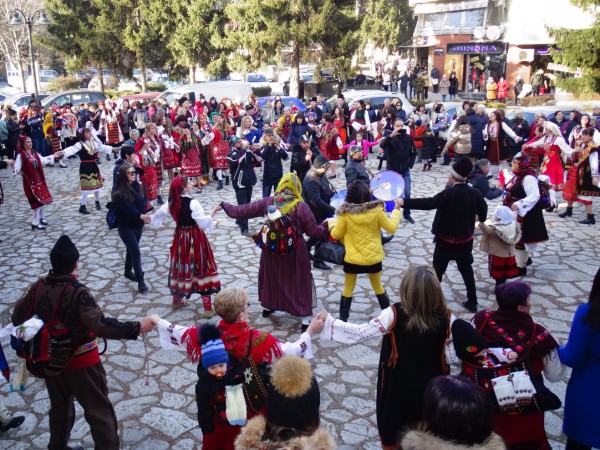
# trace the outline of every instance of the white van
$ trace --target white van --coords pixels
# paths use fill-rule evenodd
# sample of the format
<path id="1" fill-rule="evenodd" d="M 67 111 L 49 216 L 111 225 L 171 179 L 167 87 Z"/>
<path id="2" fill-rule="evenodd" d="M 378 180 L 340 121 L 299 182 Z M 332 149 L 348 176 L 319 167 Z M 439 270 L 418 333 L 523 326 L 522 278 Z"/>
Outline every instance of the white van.
<path id="1" fill-rule="evenodd" d="M 207 101 L 214 96 L 218 102 L 223 98 L 228 98 L 234 101 L 241 101 L 246 103 L 248 97 L 252 92 L 251 84 L 243 81 L 216 81 L 212 82 L 205 82 L 193 84 L 189 84 L 176 86 L 165 91 L 156 98 L 165 98 L 169 105 L 183 96 L 187 96 L 192 104 L 197 100 L 202 93 Z"/>

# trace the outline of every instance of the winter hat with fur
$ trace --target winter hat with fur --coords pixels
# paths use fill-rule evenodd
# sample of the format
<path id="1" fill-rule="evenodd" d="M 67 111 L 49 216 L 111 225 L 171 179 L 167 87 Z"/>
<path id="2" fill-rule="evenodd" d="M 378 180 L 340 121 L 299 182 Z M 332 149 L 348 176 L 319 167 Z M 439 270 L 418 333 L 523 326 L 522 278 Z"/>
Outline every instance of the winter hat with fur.
<path id="1" fill-rule="evenodd" d="M 461 182 L 467 181 L 466 180 L 473 168 L 473 165 L 470 160 L 465 158 L 466 159 L 461 159 L 452 165 L 450 171 L 451 175 L 457 180 Z"/>
<path id="2" fill-rule="evenodd" d="M 318 428 L 320 421 L 319 415 L 320 395 L 318 384 L 314 376 L 309 362 L 297 356 L 285 356 L 272 365 L 270 387 L 266 415 L 269 423 L 282 427 L 311 432 Z"/>

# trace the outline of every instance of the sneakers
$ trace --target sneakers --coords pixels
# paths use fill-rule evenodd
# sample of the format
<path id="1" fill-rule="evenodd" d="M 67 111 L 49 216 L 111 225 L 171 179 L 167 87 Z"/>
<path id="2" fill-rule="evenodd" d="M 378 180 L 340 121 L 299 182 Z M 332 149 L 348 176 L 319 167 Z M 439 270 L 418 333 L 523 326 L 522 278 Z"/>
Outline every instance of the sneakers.
<path id="1" fill-rule="evenodd" d="M 19 427 L 24 422 L 25 418 L 24 416 L 13 416 L 13 417 L 9 422 L 5 424 L 0 426 L 0 432 L 5 432 L 11 429 Z"/>

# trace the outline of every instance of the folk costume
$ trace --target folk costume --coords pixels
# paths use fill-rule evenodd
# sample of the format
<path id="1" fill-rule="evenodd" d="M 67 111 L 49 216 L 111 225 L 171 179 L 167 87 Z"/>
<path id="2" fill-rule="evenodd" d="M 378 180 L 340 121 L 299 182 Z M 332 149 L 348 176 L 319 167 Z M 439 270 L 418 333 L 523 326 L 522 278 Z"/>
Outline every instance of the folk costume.
<path id="1" fill-rule="evenodd" d="M 69 146 L 73 145 L 76 141 L 77 137 L 77 127 L 78 123 L 76 115 L 72 113 L 70 106 L 62 106 L 63 113 L 61 116 L 62 125 L 61 138 L 65 144 L 65 146 Z"/>
<path id="2" fill-rule="evenodd" d="M 31 224 L 32 229 L 44 229 L 47 223 L 44 216 L 44 206 L 52 202 L 52 197 L 48 189 L 45 178 L 43 167 L 44 164 L 54 162 L 54 157 L 51 155 L 43 157 L 32 149 L 26 150 L 23 143 L 29 138 L 26 136 L 20 136 L 19 143 L 21 149 L 15 160 L 13 170 L 13 175 L 21 173 L 23 181 L 23 188 L 28 201 L 33 212 L 33 216 Z"/>
<path id="3" fill-rule="evenodd" d="M 173 137 L 168 132 L 165 126 L 157 126 L 157 136 L 151 136 L 151 139 L 157 139 L 161 149 L 162 161 L 162 170 L 169 170 L 176 169 L 179 165 L 179 158 L 180 150 Z"/>
<path id="4" fill-rule="evenodd" d="M 528 356 L 531 364 L 531 375 L 540 378 L 543 371 L 545 377 L 551 381 L 559 381 L 564 377 L 566 370 L 561 364 L 558 355 L 558 344 L 551 334 L 542 326 L 535 323 L 530 315 L 514 308 L 506 308 L 499 302 L 500 309 L 494 311 L 481 311 L 473 317 L 472 324 L 487 341 L 496 343 L 502 347 L 509 347 L 519 354 L 518 359 Z M 519 443 L 525 448 L 544 450 L 550 450 L 544 427 L 544 413 L 527 415 L 495 413 L 494 424 L 494 430 L 505 442 L 510 447 L 519 448 Z"/>
<path id="5" fill-rule="evenodd" d="M 343 147 L 342 141 L 339 135 L 338 130 L 332 123 L 328 123 L 321 126 L 319 130 L 319 138 L 318 143 L 319 149 L 328 161 L 340 160 L 340 151 Z"/>
<path id="6" fill-rule="evenodd" d="M 107 144 L 117 144 L 124 141 L 123 134 L 119 122 L 123 120 L 122 115 L 117 111 L 112 108 L 112 103 L 107 102 L 106 106 L 101 115 L 101 122 L 104 128 L 105 142 Z"/>
<path id="7" fill-rule="evenodd" d="M 155 161 L 157 160 L 157 156 L 155 153 L 156 148 L 151 146 L 152 141 L 146 136 L 142 136 L 137 141 L 135 145 L 135 154 L 137 161 L 136 165 L 140 166 L 144 172 L 140 177 L 140 181 L 144 187 L 146 192 L 147 199 L 150 203 L 157 199 L 158 195 L 158 182 L 157 173 L 155 167 Z"/>
<path id="8" fill-rule="evenodd" d="M 49 450 L 62 450 L 67 448 L 75 418 L 74 398 L 81 405 L 90 428 L 95 447 L 105 449 L 119 449 L 118 425 L 114 410 L 109 398 L 105 372 L 98 351 L 98 338 L 136 340 L 141 330 L 141 322 L 122 322 L 113 318 L 105 317 L 90 291 L 70 272 L 79 258 L 79 251 L 67 236 L 61 236 L 50 253 L 52 269 L 48 275 L 35 282 L 23 297 L 16 302 L 12 315 L 12 323 L 17 327 L 35 314 L 46 323 L 53 320 L 61 331 L 61 342 L 71 359 L 61 373 L 44 379 L 50 403 L 49 414 L 50 437 L 48 446 Z"/>
<path id="9" fill-rule="evenodd" d="M 228 203 L 222 203 L 223 209 L 228 216 L 235 219 L 247 219 L 266 216 L 268 207 L 273 204 L 278 208 L 282 215 L 288 215 L 293 221 L 297 244 L 295 249 L 286 254 L 274 254 L 265 250 L 261 251 L 258 279 L 258 295 L 261 306 L 267 310 L 285 311 L 297 317 L 307 318 L 312 315 L 312 311 L 316 304 L 316 291 L 312 275 L 309 254 L 303 239 L 304 234 L 322 240 L 328 239 L 327 224 L 317 224 L 313 215 L 308 205 L 302 201 L 302 185 L 296 175 L 288 173 L 283 176 L 273 196 L 262 199 L 248 204 L 236 206 Z"/>
<path id="10" fill-rule="evenodd" d="M 527 141 L 523 147 L 529 147 L 527 148 L 522 148 L 522 153 L 527 155 L 530 161 L 530 165 L 532 170 L 536 175 L 539 173 L 540 159 L 543 159 L 544 151 L 543 147 L 533 148 L 530 147 L 532 144 L 544 138 L 544 136 L 535 136 Z"/>
<path id="11" fill-rule="evenodd" d="M 282 117 L 280 117 L 277 123 L 277 133 L 281 138 L 283 142 L 287 142 L 290 134 L 292 125 L 294 118 L 287 110 Z"/>
<path id="12" fill-rule="evenodd" d="M 510 207 L 517 204 L 517 222 L 521 228 L 521 239 L 515 244 L 517 265 L 521 270 L 522 274 L 526 273 L 526 265 L 530 252 L 537 250 L 537 244 L 548 240 L 548 235 L 543 214 L 543 206 L 539 203 L 540 195 L 538 180 L 531 169 L 529 159 L 524 155 L 518 155 L 514 158 L 519 161 L 519 168 L 511 175 L 506 176 L 506 184 L 504 188 L 503 205 Z"/>
<path id="13" fill-rule="evenodd" d="M 179 145 L 181 157 L 181 174 L 191 177 L 201 177 L 203 166 L 200 157 L 200 142 L 196 137 L 193 131 L 188 140 L 187 136 L 182 134 L 179 139 Z"/>
<path id="14" fill-rule="evenodd" d="M 80 159 L 80 167 L 79 171 L 82 194 L 79 212 L 82 214 L 89 214 L 86 207 L 87 202 L 87 198 L 90 192 L 94 194 L 95 200 L 95 206 L 97 210 L 101 210 L 100 203 L 100 192 L 103 186 L 104 178 L 101 176 L 97 161 L 100 152 L 109 154 L 113 151 L 113 147 L 104 145 L 100 141 L 96 140 L 92 136 L 89 140 L 85 140 L 85 135 L 86 131 L 92 133 L 88 128 L 78 130 L 78 137 L 81 141 L 72 146 L 64 149 L 63 156 L 66 157 L 77 155 Z"/>
<path id="15" fill-rule="evenodd" d="M 545 130 L 550 130 L 553 135 L 546 135 L 541 139 L 529 145 L 528 148 L 533 149 L 542 147 L 545 151 L 540 169 L 540 175 L 547 175 L 550 179 L 550 183 L 555 190 L 559 191 L 563 190 L 564 184 L 564 179 L 563 162 L 561 156 L 561 151 L 567 154 L 571 154 L 573 150 L 571 149 L 562 136 L 558 127 L 554 124 L 547 121 L 544 125 Z"/>
<path id="16" fill-rule="evenodd" d="M 591 139 L 586 142 L 582 141 L 580 147 L 571 155 L 572 159 L 572 165 L 568 171 L 563 197 L 568 202 L 566 211 L 558 215 L 563 218 L 572 216 L 573 207 L 573 202 L 577 201 L 585 205 L 587 215 L 586 219 L 578 222 L 581 224 L 587 224 L 591 225 L 595 224 L 595 218 L 592 208 L 592 201 L 594 197 L 600 196 L 600 187 L 598 184 L 599 148 Z"/>
<path id="17" fill-rule="evenodd" d="M 220 284 L 217 268 L 212 250 L 206 234 L 212 233 L 215 223 L 211 216 L 205 214 L 203 209 L 199 202 L 183 192 L 189 179 L 177 176 L 172 182 L 169 191 L 169 204 L 161 207 L 152 217 L 153 226 L 160 226 L 164 217 L 169 213 L 177 225 L 175 231 L 170 251 L 170 265 L 168 279 L 168 285 L 173 298 L 173 304 L 175 308 L 187 304 L 181 300 L 185 297 L 189 299 L 193 293 L 201 294 L 206 318 L 215 314 L 212 312 L 210 295 L 219 292 Z"/>
<path id="18" fill-rule="evenodd" d="M 487 142 L 486 157 L 490 162 L 492 164 L 497 164 L 510 158 L 510 150 L 507 139 L 507 135 L 516 142 L 518 137 L 510 127 L 505 122 L 489 121 L 485 130 L 484 139 L 487 134 Z"/>
<path id="19" fill-rule="evenodd" d="M 362 342 L 371 338 L 383 336 L 379 362 L 376 403 L 377 425 L 382 446 L 391 446 L 396 445 L 402 432 L 415 425 L 421 420 L 424 394 L 429 381 L 435 377 L 449 373 L 448 361 L 457 360 L 452 341 L 452 336 L 449 332 L 451 323 L 456 319 L 452 313 L 438 316 L 439 325 L 433 330 L 423 333 L 415 329 L 407 329 L 409 317 L 402 307 L 401 303 L 395 303 L 382 311 L 378 317 L 365 324 L 354 324 L 335 319 L 329 313 L 319 339 L 350 344 Z"/>
<path id="20" fill-rule="evenodd" d="M 226 131 L 222 132 L 216 128 L 213 128 L 212 132 L 214 136 L 208 147 L 212 156 L 212 165 L 213 169 L 216 173 L 217 178 L 221 181 L 223 174 L 226 179 L 226 184 L 229 184 L 229 164 L 227 156 L 231 150 L 229 137 L 230 133 Z"/>
<path id="21" fill-rule="evenodd" d="M 505 206 L 498 206 L 495 211 L 492 220 L 479 224 L 483 234 L 480 243 L 480 250 L 488 254 L 488 268 L 490 276 L 495 279 L 497 284 L 501 284 L 508 279 L 517 277 L 519 274 L 515 256 L 515 245 L 519 240 L 521 235 L 519 226 L 515 220 L 511 210 Z"/>

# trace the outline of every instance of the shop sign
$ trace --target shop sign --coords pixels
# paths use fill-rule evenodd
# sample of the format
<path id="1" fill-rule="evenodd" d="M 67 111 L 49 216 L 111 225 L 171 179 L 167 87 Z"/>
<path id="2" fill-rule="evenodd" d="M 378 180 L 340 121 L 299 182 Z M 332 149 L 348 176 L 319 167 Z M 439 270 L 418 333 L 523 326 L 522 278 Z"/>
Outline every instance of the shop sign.
<path id="1" fill-rule="evenodd" d="M 419 46 L 427 46 L 428 38 L 428 36 L 416 36 L 418 37 L 414 38 L 414 45 Z"/>
<path id="2" fill-rule="evenodd" d="M 504 44 L 500 43 L 466 43 L 462 44 L 447 44 L 447 54 L 500 54 L 504 53 Z"/>
<path id="3" fill-rule="evenodd" d="M 434 48 L 434 55 L 437 56 L 443 56 L 444 54 L 444 49 L 442 48 Z"/>

